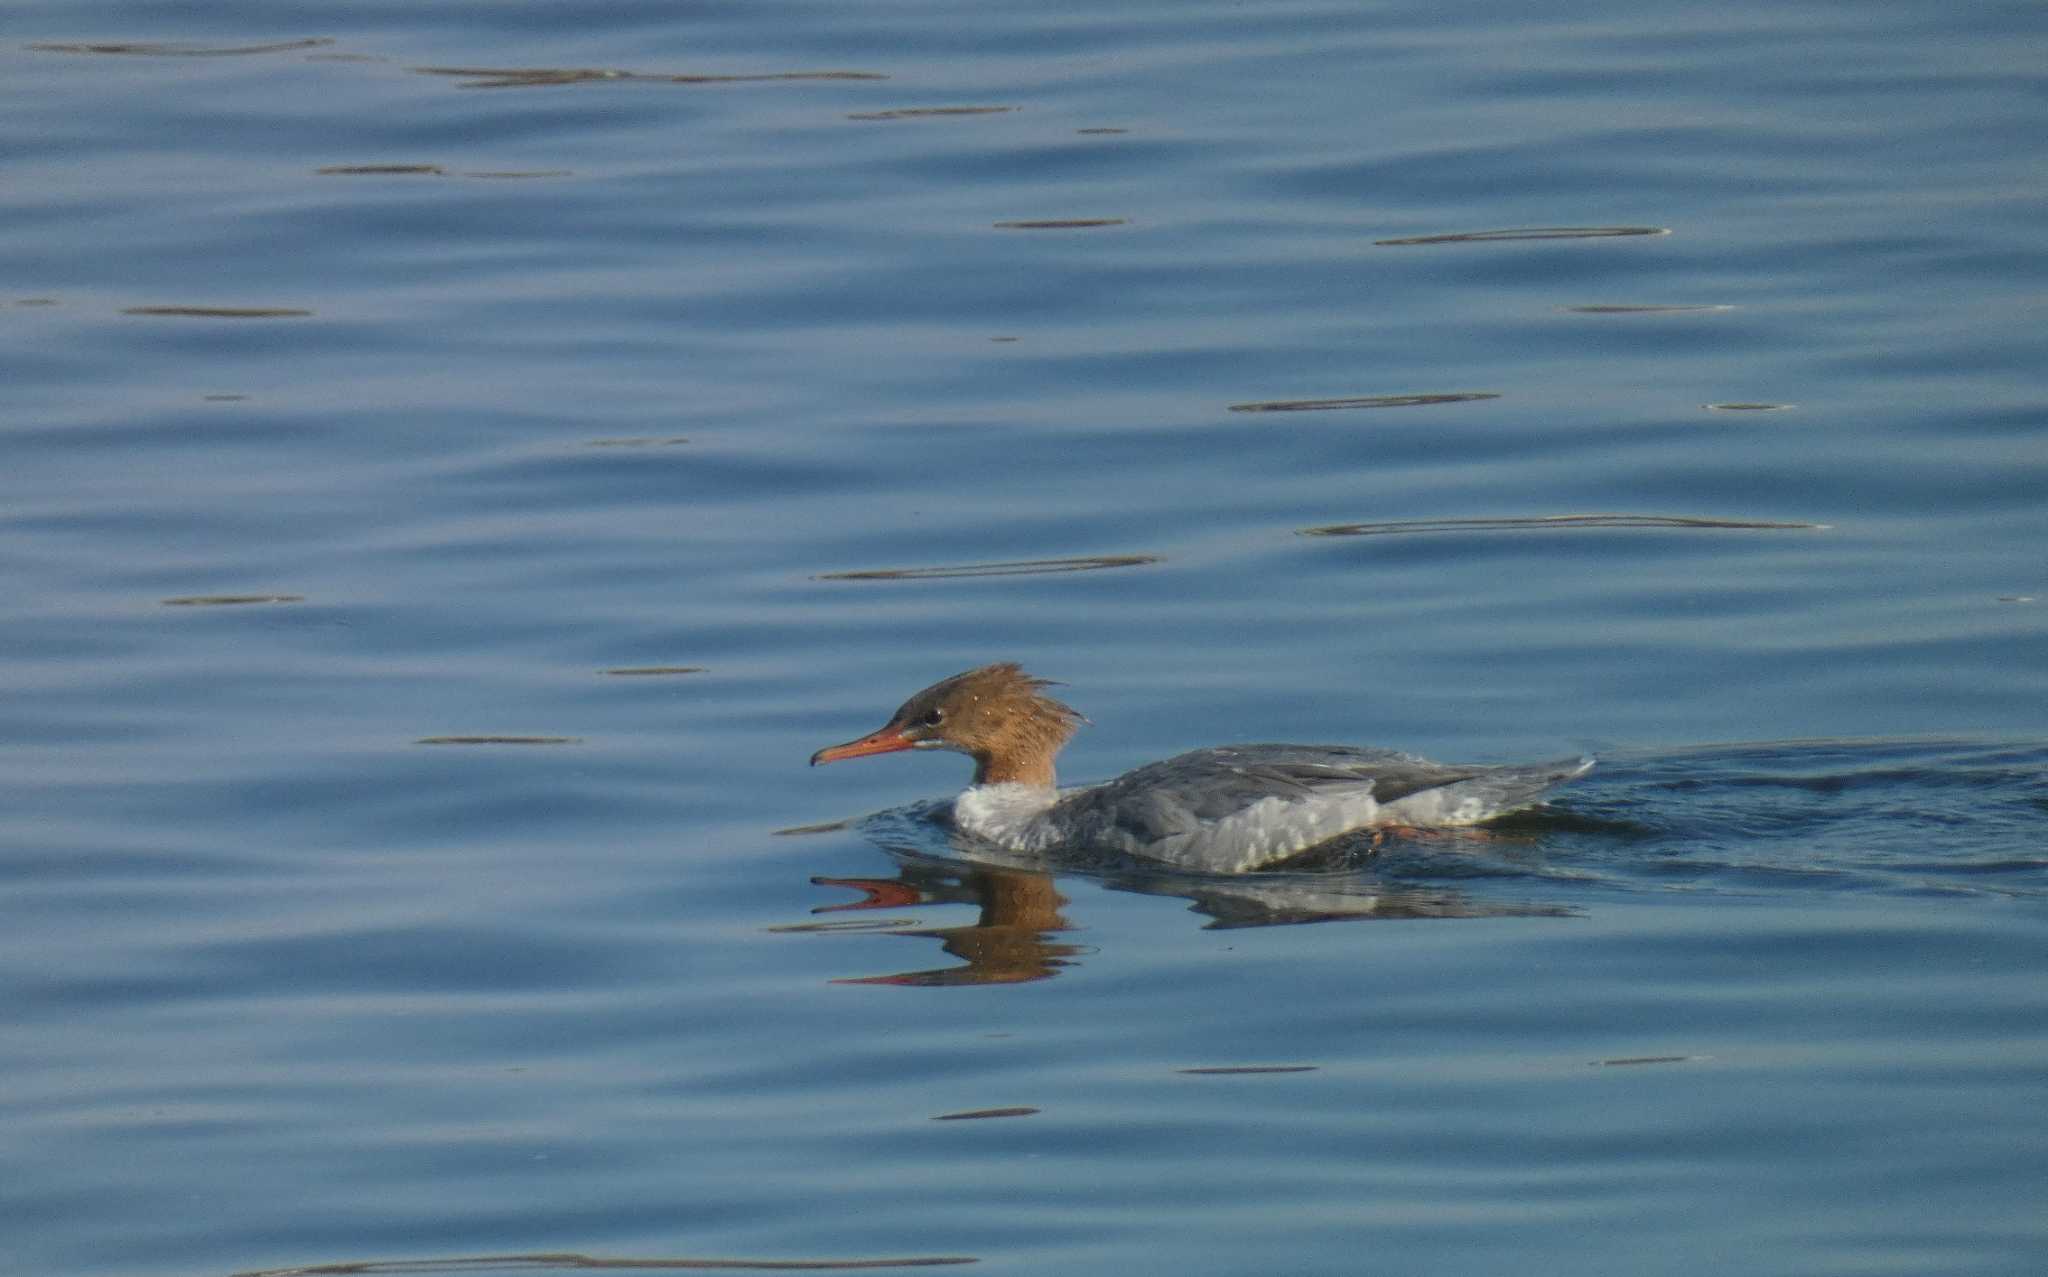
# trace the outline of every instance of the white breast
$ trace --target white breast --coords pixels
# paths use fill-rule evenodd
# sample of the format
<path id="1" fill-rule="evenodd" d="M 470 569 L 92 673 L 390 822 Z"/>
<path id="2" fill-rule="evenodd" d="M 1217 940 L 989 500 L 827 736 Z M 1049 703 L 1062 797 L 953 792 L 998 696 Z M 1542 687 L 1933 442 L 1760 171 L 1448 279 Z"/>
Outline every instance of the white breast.
<path id="1" fill-rule="evenodd" d="M 974 785 L 965 790 L 954 803 L 954 818 L 957 828 L 1012 850 L 1042 851 L 1059 841 L 1059 831 L 1039 820 L 1058 800 L 1058 791 L 1042 787 L 1015 783 Z"/>

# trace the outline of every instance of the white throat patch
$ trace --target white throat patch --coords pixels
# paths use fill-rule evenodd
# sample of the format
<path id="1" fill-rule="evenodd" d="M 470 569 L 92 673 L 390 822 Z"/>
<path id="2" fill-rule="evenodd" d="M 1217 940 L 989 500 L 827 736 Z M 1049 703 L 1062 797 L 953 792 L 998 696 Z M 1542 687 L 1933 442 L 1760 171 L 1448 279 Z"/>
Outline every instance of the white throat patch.
<path id="1" fill-rule="evenodd" d="M 1032 835 L 1032 825 L 1059 800 L 1058 792 L 1049 788 L 1018 783 L 996 783 L 971 786 L 961 793 L 953 806 L 955 823 L 961 830 L 1014 850 L 1039 850 L 1057 840 L 1051 831 L 1041 828 L 1035 840 Z"/>

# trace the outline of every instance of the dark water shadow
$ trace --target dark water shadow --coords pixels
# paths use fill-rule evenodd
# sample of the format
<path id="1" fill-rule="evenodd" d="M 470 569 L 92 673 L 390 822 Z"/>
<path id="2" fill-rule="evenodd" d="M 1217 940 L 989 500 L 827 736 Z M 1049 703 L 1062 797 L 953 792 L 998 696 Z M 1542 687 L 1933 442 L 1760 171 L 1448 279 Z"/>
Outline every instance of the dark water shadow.
<path id="1" fill-rule="evenodd" d="M 1473 232 L 1464 232 L 1374 240 L 1378 246 L 1411 246 L 1551 240 L 1662 236 L 1671 234 L 1670 228 L 1638 226 L 1521 228 Z"/>
<path id="2" fill-rule="evenodd" d="M 1792 410 L 1797 405 L 1786 403 L 1758 402 L 1719 402 L 1701 405 L 1705 410 L 1723 412 L 1773 412 Z"/>
<path id="3" fill-rule="evenodd" d="M 607 676 L 626 677 L 679 676 L 706 672 L 704 667 L 678 665 L 668 666 L 618 667 L 605 669 L 599 672 Z"/>
<path id="4" fill-rule="evenodd" d="M 1113 555 L 919 568 L 877 569 L 818 574 L 813 579 L 823 581 L 899 581 L 1053 574 L 1138 566 L 1161 562 L 1161 555 Z"/>
<path id="5" fill-rule="evenodd" d="M 1035 1116 L 1043 1110 L 1031 1106 L 1008 1106 L 956 1112 L 934 1115 L 931 1120 L 938 1121 L 956 1121 L 996 1119 Z"/>
<path id="6" fill-rule="evenodd" d="M 1585 304 L 1581 305 L 1563 305 L 1558 309 L 1572 313 L 1595 315 L 1652 315 L 1694 313 L 1717 313 L 1734 311 L 1738 308 L 1731 304 Z"/>
<path id="7" fill-rule="evenodd" d="M 415 744 L 437 746 L 475 746 L 498 745 L 525 746 L 545 746 L 579 744 L 583 743 L 582 738 L 565 736 L 520 735 L 503 734 L 484 734 L 480 735 L 452 735 L 432 736 L 416 739 Z"/>
<path id="8" fill-rule="evenodd" d="M 999 221 L 992 224 L 996 229 L 1037 230 L 1089 229 L 1127 225 L 1127 218 L 1070 218 L 1066 219 L 1050 219 Z"/>
<path id="9" fill-rule="evenodd" d="M 890 78 L 885 74 L 850 70 L 823 70 L 741 74 L 682 74 L 652 73 L 600 68 L 513 68 L 424 66 L 410 68 L 414 73 L 461 79 L 460 88 L 514 88 L 555 87 L 588 83 L 616 83 L 702 85 L 829 81 L 878 81 Z"/>
<path id="10" fill-rule="evenodd" d="M 475 180 L 524 180 L 573 176 L 573 170 L 563 169 L 531 170 L 500 170 L 455 172 L 435 163 L 400 163 L 336 164 L 312 170 L 318 176 L 407 176 L 458 177 Z"/>
<path id="11" fill-rule="evenodd" d="M 292 594 L 248 594 L 244 595 L 210 595 L 173 597 L 161 600 L 161 605 L 177 607 L 208 607 L 298 603 L 305 601 L 305 596 Z"/>
<path id="12" fill-rule="evenodd" d="M 1297 535 L 1316 537 L 1353 537 L 1468 532 L 1539 531 L 1583 529 L 1770 530 L 1828 530 L 1831 525 L 1816 523 L 1722 519 L 1698 517 L 1621 514 L 1589 514 L 1515 517 L 1413 520 L 1327 525 L 1298 529 Z"/>
<path id="13" fill-rule="evenodd" d="M 132 316 L 202 318 L 259 319 L 308 317 L 314 314 L 313 310 L 281 307 L 223 307 L 180 305 L 124 307 L 120 313 Z"/>
<path id="14" fill-rule="evenodd" d="M 845 119 L 859 121 L 889 121 L 990 115 L 1014 112 L 1019 108 L 1008 106 L 951 106 L 945 107 L 905 108 L 846 114 Z"/>
<path id="15" fill-rule="evenodd" d="M 383 176 L 416 175 L 441 176 L 446 175 L 446 171 L 441 165 L 426 163 L 390 163 L 385 164 L 337 165 L 325 166 L 314 170 L 315 175 L 330 176 Z"/>
<path id="16" fill-rule="evenodd" d="M 1341 398 L 1249 402 L 1229 405 L 1229 411 L 1244 413 L 1288 412 L 1409 407 L 1499 399 L 1501 394 L 1494 392 L 1444 392 L 1365 396 Z"/>
<path id="17" fill-rule="evenodd" d="M 127 41 L 88 43 L 42 43 L 29 45 L 30 50 L 55 53 L 165 57 L 226 57 L 297 51 L 331 46 L 337 42 L 332 38 L 308 38 L 264 44 L 229 46 L 204 45 L 181 42 Z"/>
<path id="18" fill-rule="evenodd" d="M 573 1253 L 541 1253 L 418 1260 L 365 1261 L 322 1264 L 240 1272 L 232 1277 L 375 1277 L 401 1274 L 508 1273 L 610 1271 L 864 1271 L 945 1266 L 976 1263 L 980 1260 L 971 1256 L 918 1256 L 894 1258 L 791 1260 L 770 1260 L 723 1258 L 606 1258 Z"/>

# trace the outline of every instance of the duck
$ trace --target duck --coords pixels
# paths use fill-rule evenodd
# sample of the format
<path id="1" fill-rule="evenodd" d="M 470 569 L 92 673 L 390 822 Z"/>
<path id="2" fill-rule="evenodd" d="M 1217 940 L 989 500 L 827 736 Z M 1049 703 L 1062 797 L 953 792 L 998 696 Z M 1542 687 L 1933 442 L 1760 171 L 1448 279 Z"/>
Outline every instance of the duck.
<path id="1" fill-rule="evenodd" d="M 1111 853 L 1201 873 L 1240 873 L 1281 862 L 1346 835 L 1467 828 L 1535 804 L 1551 789 L 1588 771 L 1596 760 L 1585 757 L 1530 764 L 1448 765 L 1392 749 L 1344 745 L 1242 744 L 1198 749 L 1138 767 L 1103 783 L 1060 789 L 1053 760 L 1086 718 L 1044 690 L 1060 684 L 1031 675 L 1009 660 L 964 671 L 915 693 L 872 733 L 813 753 L 811 766 L 910 750 L 947 750 L 967 755 L 976 764 L 972 782 L 950 805 L 951 824 L 960 832 L 1009 852 L 1048 857 Z"/>

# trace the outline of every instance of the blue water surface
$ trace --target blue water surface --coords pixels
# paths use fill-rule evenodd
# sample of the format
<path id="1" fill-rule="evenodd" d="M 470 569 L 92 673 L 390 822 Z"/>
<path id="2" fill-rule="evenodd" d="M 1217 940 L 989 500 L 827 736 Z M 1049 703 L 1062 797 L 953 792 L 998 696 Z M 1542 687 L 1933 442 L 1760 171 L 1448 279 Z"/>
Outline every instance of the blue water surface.
<path id="1" fill-rule="evenodd" d="M 2048 400 L 2040 332 L 2048 289 L 2048 9 L 2000 2 L 1123 4 L 65 5 L 27 1 L 0 30 L 0 580 L 0 750 L 0 1267 L 72 1276 L 953 1266 L 1017 1273 L 2036 1273 L 2048 1251 L 2048 641 Z M 1599 754 L 1595 773 L 1483 838 L 1397 839 L 1234 880 L 1115 865 L 989 863 L 927 818 L 967 771 L 946 755 L 803 767 L 934 679 L 999 658 L 1023 662 L 1093 720 L 1060 760 L 1071 781 L 1226 740 L 1355 741 L 1475 762 Z"/>

